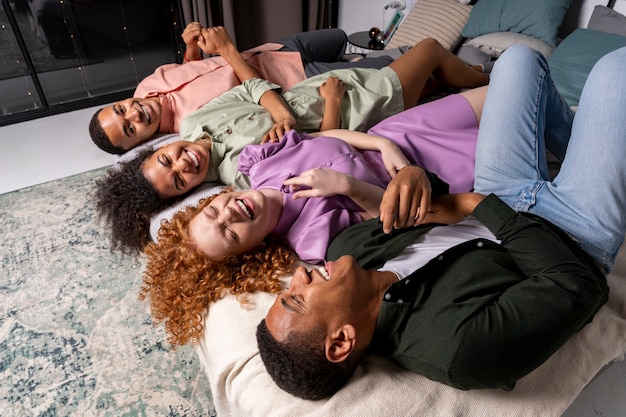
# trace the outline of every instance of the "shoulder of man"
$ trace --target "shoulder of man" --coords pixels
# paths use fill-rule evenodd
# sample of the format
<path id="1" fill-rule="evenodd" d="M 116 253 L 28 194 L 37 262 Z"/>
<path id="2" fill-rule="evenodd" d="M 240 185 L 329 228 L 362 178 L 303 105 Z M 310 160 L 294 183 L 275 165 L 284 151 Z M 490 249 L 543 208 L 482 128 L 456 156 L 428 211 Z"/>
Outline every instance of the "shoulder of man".
<path id="1" fill-rule="evenodd" d="M 381 267 L 387 260 L 395 258 L 410 244 L 414 242 L 417 238 L 439 224 L 429 224 L 400 229 L 395 229 L 389 234 L 384 234 L 379 217 L 351 226 L 343 231 L 333 239 L 327 251 L 327 260 L 335 260 L 344 255 L 352 255 L 364 269 L 375 269 Z"/>

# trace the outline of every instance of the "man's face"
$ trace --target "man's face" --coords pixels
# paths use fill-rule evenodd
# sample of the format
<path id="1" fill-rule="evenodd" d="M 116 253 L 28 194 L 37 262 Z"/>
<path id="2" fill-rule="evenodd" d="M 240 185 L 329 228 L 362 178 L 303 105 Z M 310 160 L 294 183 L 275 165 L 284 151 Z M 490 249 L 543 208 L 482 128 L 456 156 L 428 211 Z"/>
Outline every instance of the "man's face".
<path id="1" fill-rule="evenodd" d="M 184 141 L 177 141 L 160 148 L 144 162 L 142 169 L 145 177 L 155 188 L 161 197 L 169 198 L 185 194 L 203 182 L 206 177 L 210 163 L 210 144 L 205 141 L 194 142 Z"/>
<path id="2" fill-rule="evenodd" d="M 98 115 L 98 119 L 102 127 L 112 144 L 127 151 L 150 139 L 157 131 L 159 127 L 161 118 L 161 106 L 158 99 L 146 98 L 131 98 L 117 102 L 110 106 L 103 108 Z"/>
<path id="3" fill-rule="evenodd" d="M 373 284 L 373 276 L 372 271 L 363 270 L 351 256 L 344 256 L 333 262 L 327 262 L 324 272 L 315 267 L 310 273 L 302 266 L 295 271 L 288 290 L 279 295 L 266 316 L 266 324 L 271 334 L 280 342 L 284 341 L 291 331 L 306 331 L 316 326 L 323 326 L 329 329 L 347 323 L 359 326 L 355 321 L 362 321 L 363 309 L 370 305 L 371 296 L 377 297 Z"/>
<path id="4" fill-rule="evenodd" d="M 189 235 L 197 249 L 213 259 L 219 259 L 229 255 L 237 255 L 248 251 L 260 245 L 267 235 L 274 230 L 281 212 L 281 207 L 277 201 L 266 197 L 262 192 L 254 190 L 247 190 L 219 194 L 190 221 L 189 228 Z"/>

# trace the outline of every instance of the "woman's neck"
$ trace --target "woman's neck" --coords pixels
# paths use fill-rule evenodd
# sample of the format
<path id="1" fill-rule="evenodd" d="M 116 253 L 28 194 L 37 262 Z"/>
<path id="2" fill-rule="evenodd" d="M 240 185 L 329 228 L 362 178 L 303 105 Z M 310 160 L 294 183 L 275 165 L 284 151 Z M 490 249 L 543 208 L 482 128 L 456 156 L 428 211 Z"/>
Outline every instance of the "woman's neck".
<path id="1" fill-rule="evenodd" d="M 281 215 L 283 207 L 283 193 L 277 190 L 270 188 L 263 188 L 258 190 L 258 191 L 264 195 L 268 202 L 268 206 L 269 212 L 274 218 L 275 222 L 273 228 L 275 228 Z"/>

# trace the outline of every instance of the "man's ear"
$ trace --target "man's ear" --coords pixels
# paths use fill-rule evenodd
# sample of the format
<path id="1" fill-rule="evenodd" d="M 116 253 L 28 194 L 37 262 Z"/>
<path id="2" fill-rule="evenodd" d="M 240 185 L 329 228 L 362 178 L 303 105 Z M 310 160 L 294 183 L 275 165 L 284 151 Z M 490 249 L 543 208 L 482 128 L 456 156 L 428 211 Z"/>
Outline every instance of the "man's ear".
<path id="1" fill-rule="evenodd" d="M 325 350 L 327 359 L 331 362 L 336 363 L 345 361 L 353 350 L 356 343 L 356 332 L 354 327 L 349 324 L 345 324 L 327 335 L 325 342 Z"/>

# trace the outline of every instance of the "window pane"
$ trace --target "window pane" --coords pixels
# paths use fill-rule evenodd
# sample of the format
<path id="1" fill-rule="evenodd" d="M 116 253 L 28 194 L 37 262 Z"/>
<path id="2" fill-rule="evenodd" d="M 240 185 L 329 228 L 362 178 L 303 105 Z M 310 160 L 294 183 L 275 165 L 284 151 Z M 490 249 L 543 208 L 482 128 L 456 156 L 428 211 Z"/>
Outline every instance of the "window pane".
<path id="1" fill-rule="evenodd" d="M 2 93 L 0 96 L 0 115 L 7 115 L 23 111 L 38 109 L 42 107 L 42 103 L 38 96 L 32 80 L 24 57 L 20 49 L 19 44 L 9 20 L 7 13 L 2 2 L 0 5 L 0 45 L 2 52 L 0 55 L 0 90 Z M 12 11 L 15 16 L 19 13 L 12 4 Z"/>
<path id="2" fill-rule="evenodd" d="M 154 71 L 159 65 L 176 61 L 181 46 L 177 2 L 173 0 L 15 0 L 9 3 L 36 76 L 36 80 L 30 80 L 28 68 L 23 59 L 19 44 L 14 36 L 7 15 L 3 12 L 2 49 L 1 65 L 7 64 L 5 79 L 10 79 L 12 87 L 16 90 L 7 101 L 7 96 L 0 98 L 0 107 L 11 107 L 11 112 L 44 106 L 54 107 L 66 103 L 134 89 L 139 81 Z M 38 100 L 32 87 L 38 82 L 41 87 L 42 99 Z M 4 86 L 0 83 L 0 88 L 4 93 Z"/>

